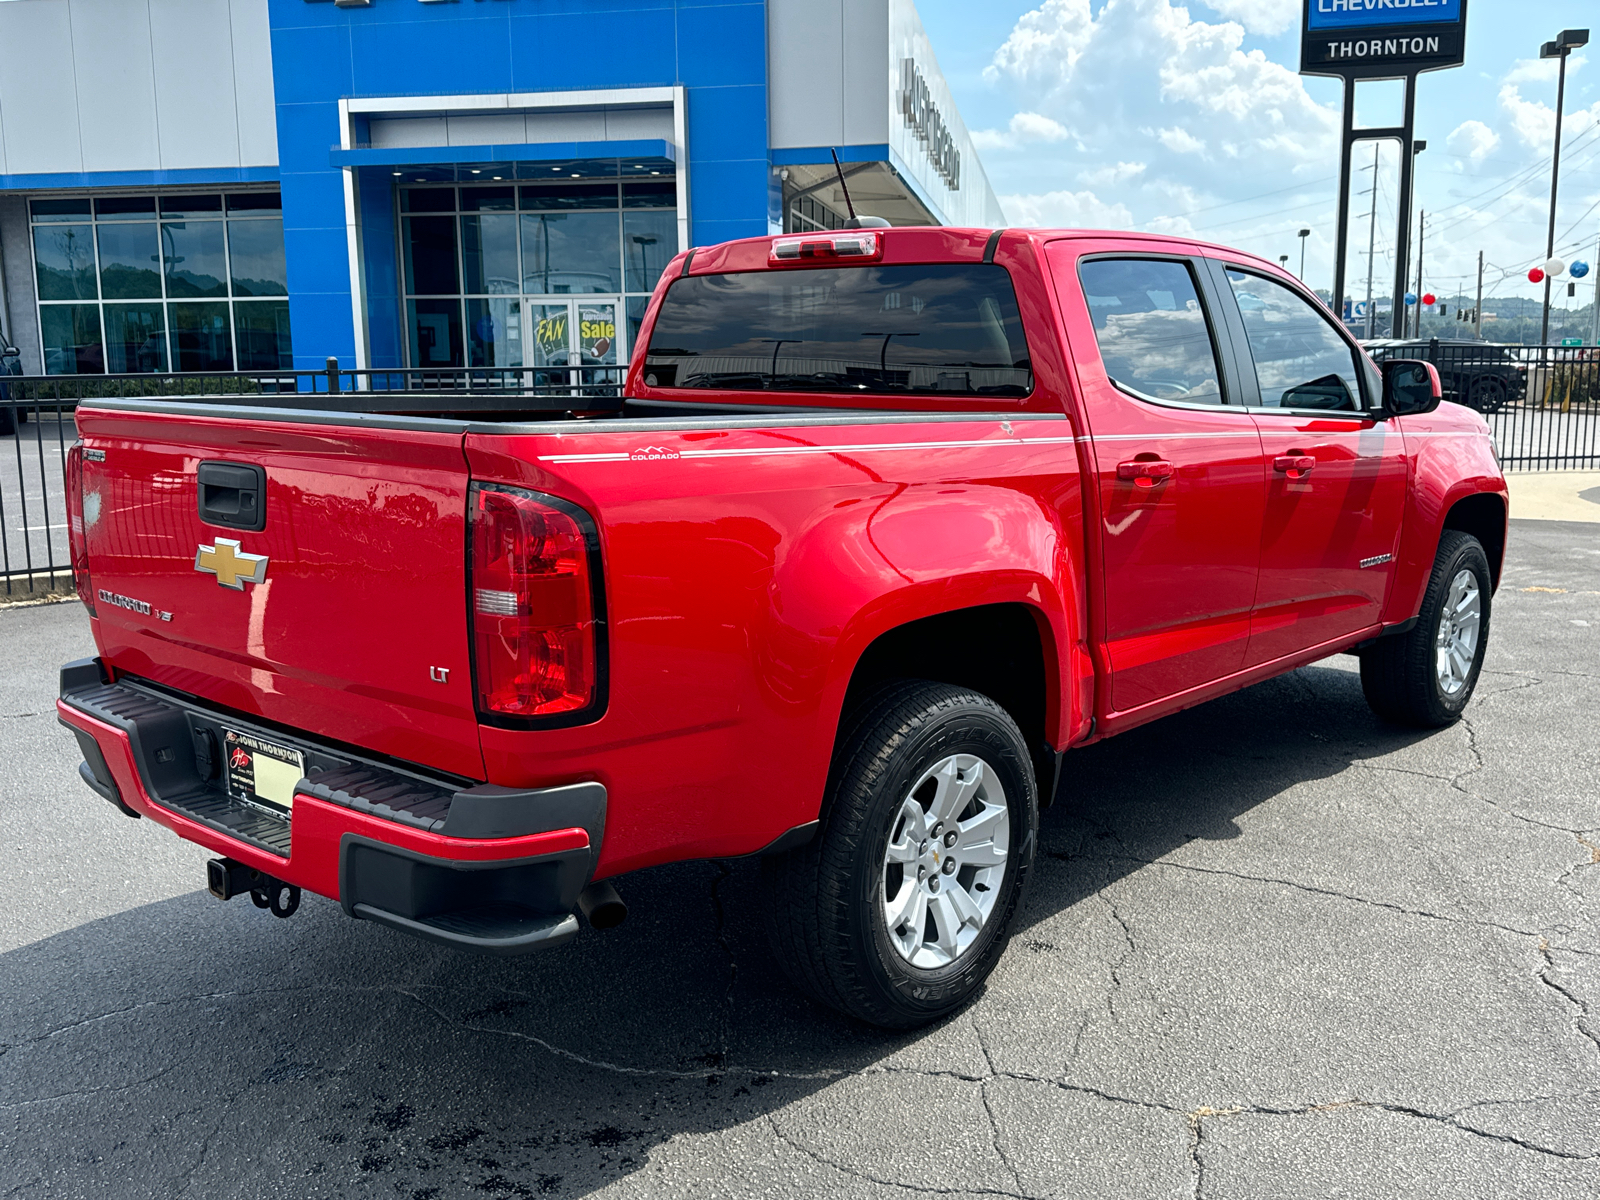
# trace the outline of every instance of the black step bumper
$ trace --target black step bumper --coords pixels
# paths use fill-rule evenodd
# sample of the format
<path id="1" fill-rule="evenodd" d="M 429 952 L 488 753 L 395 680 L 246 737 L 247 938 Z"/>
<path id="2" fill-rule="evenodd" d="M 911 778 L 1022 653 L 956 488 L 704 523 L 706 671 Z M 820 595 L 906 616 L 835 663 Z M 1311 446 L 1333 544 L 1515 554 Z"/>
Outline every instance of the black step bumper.
<path id="1" fill-rule="evenodd" d="M 457 948 L 495 954 L 518 954 L 567 941 L 578 932 L 577 898 L 594 874 L 605 826 L 606 790 L 598 781 L 535 789 L 512 789 L 452 779 L 323 743 L 125 676 L 111 683 L 98 660 L 81 660 L 64 666 L 58 715 L 73 732 L 85 757 L 79 773 L 92 790 L 130 816 L 149 816 L 188 839 L 289 883 L 337 899 L 348 914 Z M 307 774 L 296 785 L 292 816 L 271 812 L 229 793 L 210 749 L 221 744 L 224 730 L 238 730 L 303 751 Z"/>

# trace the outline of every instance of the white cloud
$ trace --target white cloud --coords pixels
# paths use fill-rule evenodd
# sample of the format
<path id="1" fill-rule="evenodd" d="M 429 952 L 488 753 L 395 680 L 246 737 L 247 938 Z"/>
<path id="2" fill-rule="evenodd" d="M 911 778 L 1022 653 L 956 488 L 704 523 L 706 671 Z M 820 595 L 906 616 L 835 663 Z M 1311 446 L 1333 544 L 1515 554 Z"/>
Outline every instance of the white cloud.
<path id="1" fill-rule="evenodd" d="M 1177 127 L 1172 127 L 1159 130 L 1156 135 L 1163 146 L 1175 153 L 1194 154 L 1203 152 L 1206 144 L 1185 130 Z"/>
<path id="2" fill-rule="evenodd" d="M 1499 145 L 1499 136 L 1483 122 L 1473 119 L 1462 123 L 1447 138 L 1447 144 L 1452 152 L 1475 161 L 1481 160 Z"/>
<path id="3" fill-rule="evenodd" d="M 1228 18 L 1239 22 L 1252 34 L 1271 36 L 1283 33 L 1295 25 L 1301 14 L 1300 0 L 1203 0 L 1207 6 Z"/>
<path id="4" fill-rule="evenodd" d="M 1024 111 L 1013 114 L 1006 130 L 979 130 L 972 133 L 973 142 L 981 149 L 1011 148 L 1034 142 L 1056 142 L 1065 140 L 1069 135 L 1067 128 L 1055 120 L 1035 112 Z"/>
<path id="5" fill-rule="evenodd" d="M 1079 173 L 1080 181 L 1091 186 L 1105 186 L 1123 183 L 1144 173 L 1147 166 L 1144 162 L 1128 162 L 1124 161 Z"/>
<path id="6" fill-rule="evenodd" d="M 1559 60 L 1554 58 L 1547 59 L 1535 58 L 1517 60 L 1510 71 L 1502 78 L 1502 83 L 1514 83 L 1532 82 L 1556 84 L 1558 78 Z M 1572 53 L 1568 57 L 1567 72 L 1569 79 L 1586 63 L 1586 56 Z"/>
<path id="7" fill-rule="evenodd" d="M 1199 22 L 1169 0 L 1106 0 L 1096 13 L 1090 0 L 1047 0 L 1021 17 L 985 72 L 989 81 L 1010 87 L 1027 107 L 1069 129 L 1091 163 L 1124 161 L 1141 149 L 1153 176 L 1173 153 L 1193 156 L 1183 170 L 1186 182 L 1208 193 L 1238 189 L 1240 161 L 1285 182 L 1299 166 L 1322 173 L 1328 160 L 1337 156 L 1337 113 L 1312 101 L 1294 71 L 1242 46 L 1244 31 L 1240 24 Z"/>
<path id="8" fill-rule="evenodd" d="M 1068 135 L 1067 129 L 1058 122 L 1046 116 L 1033 112 L 1019 112 L 1013 116 L 1010 122 L 1010 132 L 1021 140 L 1032 141 L 1063 141 Z"/>
<path id="9" fill-rule="evenodd" d="M 984 156 L 1010 217 L 1020 223 L 1073 227 L 1136 228 L 1230 244 L 1264 255 L 1297 254 L 1296 230 L 1310 226 L 1306 277 L 1321 286 L 1331 282 L 1339 124 L 1337 103 L 1316 104 L 1294 72 L 1293 47 L 1275 47 L 1280 63 L 1244 46 L 1246 35 L 1299 10 L 1298 0 L 1032 0 L 1033 9 L 1017 19 L 984 75 L 1018 110 L 1047 119 L 1067 132 L 1044 153 L 1022 144 L 1023 128 L 997 130 L 1000 140 Z M 1440 293 L 1475 284 L 1478 253 L 1485 253 L 1485 295 L 1533 294 L 1524 271 L 1545 246 L 1556 62 L 1512 59 L 1528 47 L 1494 47 L 1479 104 L 1430 115 L 1437 150 L 1419 159 L 1418 207 L 1427 207 L 1427 286 Z M 1569 86 L 1564 124 L 1563 183 L 1557 223 L 1558 253 L 1568 260 L 1593 253 L 1593 172 L 1600 168 L 1600 102 Z M 1382 228 L 1390 221 L 1398 169 L 1394 148 L 1383 142 L 1377 276 L 1391 280 L 1395 270 Z M 1365 196 L 1352 202 L 1363 218 L 1349 251 L 1347 287 L 1365 276 Z M 1567 73 L 1586 69 L 1574 54 Z M 1369 186 L 1358 173 L 1355 190 Z"/>
<path id="10" fill-rule="evenodd" d="M 1002 196 L 1001 203 L 1011 222 L 1020 226 L 1054 228 L 1090 228 L 1127 229 L 1134 223 L 1131 211 L 1120 203 L 1105 203 L 1093 192 L 1088 190 L 1076 192 L 1063 190 L 1039 194 Z"/>

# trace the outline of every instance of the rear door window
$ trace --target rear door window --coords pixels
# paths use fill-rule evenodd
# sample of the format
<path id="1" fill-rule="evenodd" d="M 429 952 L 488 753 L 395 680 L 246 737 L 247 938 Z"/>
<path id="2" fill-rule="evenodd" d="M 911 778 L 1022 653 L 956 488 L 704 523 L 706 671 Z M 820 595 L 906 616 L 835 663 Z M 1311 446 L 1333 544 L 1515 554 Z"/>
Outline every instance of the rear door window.
<path id="1" fill-rule="evenodd" d="M 1144 400 L 1208 404 L 1224 403 L 1212 336 L 1191 269 L 1186 262 L 1148 259 L 1092 259 L 1080 264 L 1080 276 L 1106 373 L 1118 388 Z"/>
<path id="2" fill-rule="evenodd" d="M 1032 371 L 1015 292 L 1006 269 L 994 264 L 858 265 L 854 266 L 687 276 L 674 281 L 663 299 L 645 356 L 644 383 L 650 387 L 1021 398 L 1032 390 Z"/>

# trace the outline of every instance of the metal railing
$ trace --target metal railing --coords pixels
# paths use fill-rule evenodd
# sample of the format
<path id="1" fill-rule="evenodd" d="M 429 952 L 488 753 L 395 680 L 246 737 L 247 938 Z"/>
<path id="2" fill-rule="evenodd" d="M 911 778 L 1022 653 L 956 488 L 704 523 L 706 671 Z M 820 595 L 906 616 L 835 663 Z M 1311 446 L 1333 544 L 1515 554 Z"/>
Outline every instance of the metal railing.
<path id="1" fill-rule="evenodd" d="M 619 407 L 626 366 L 558 365 L 533 368 L 413 368 L 341 369 L 333 358 L 324 369 L 239 372 L 198 372 L 24 376 L 0 376 L 0 402 L 73 406 L 81 400 L 116 398 L 188 398 L 221 401 L 237 398 L 283 407 L 327 407 L 330 395 L 342 396 L 340 406 L 349 410 L 439 412 L 554 411 L 560 410 L 599 411 Z"/>
<path id="2" fill-rule="evenodd" d="M 0 569 L 4 575 L 4 595 L 39 594 L 71 589 L 71 572 L 64 497 L 64 469 L 66 450 L 77 437 L 70 404 L 0 404 Z"/>

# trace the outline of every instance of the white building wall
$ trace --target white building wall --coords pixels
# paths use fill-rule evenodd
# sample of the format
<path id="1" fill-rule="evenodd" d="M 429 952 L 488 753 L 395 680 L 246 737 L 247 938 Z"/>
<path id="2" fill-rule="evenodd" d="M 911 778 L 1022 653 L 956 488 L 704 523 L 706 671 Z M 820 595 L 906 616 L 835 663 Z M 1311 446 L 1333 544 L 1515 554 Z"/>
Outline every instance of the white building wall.
<path id="1" fill-rule="evenodd" d="M 1005 220 L 967 130 L 943 77 L 913 0 L 768 0 L 769 141 L 773 149 L 889 144 L 914 183 L 950 224 L 995 227 Z M 914 58 L 963 159 L 960 187 L 952 190 L 935 169 L 924 144 L 907 124 L 901 110 L 902 65 L 905 58 Z"/>
<path id="2" fill-rule="evenodd" d="M 889 88 L 888 59 L 889 11 L 887 0 L 768 0 L 769 142 L 774 149 L 886 143 L 888 136 L 888 116 L 884 100 Z"/>
<path id="3" fill-rule="evenodd" d="M 0 4 L 0 46 L 19 51 L 0 55 L 0 174 L 16 175 L 277 165 L 277 156 L 267 0 L 14 0 Z"/>

